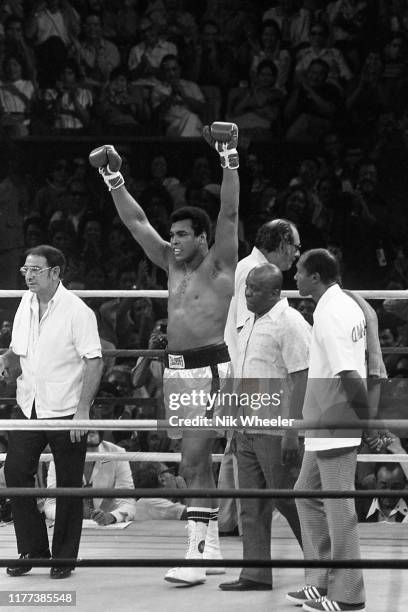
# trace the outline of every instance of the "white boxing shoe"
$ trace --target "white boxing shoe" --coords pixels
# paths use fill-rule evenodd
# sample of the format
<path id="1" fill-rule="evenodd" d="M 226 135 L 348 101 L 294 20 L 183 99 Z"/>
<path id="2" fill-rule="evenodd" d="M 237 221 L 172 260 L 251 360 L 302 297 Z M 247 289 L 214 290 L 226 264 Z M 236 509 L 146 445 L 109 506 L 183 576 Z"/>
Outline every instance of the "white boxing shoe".
<path id="1" fill-rule="evenodd" d="M 166 574 L 164 579 L 168 582 L 176 584 L 180 586 L 192 586 L 204 583 L 206 579 L 206 572 L 204 567 L 176 567 L 170 569 Z M 205 545 L 207 527 L 206 523 L 187 520 L 188 538 L 188 548 L 185 559 L 203 559 L 203 553 Z"/>
<path id="2" fill-rule="evenodd" d="M 220 548 L 219 534 L 218 525 L 218 520 L 210 520 L 209 523 L 206 536 L 203 557 L 204 560 L 222 560 L 222 556 Z M 206 575 L 219 575 L 227 573 L 224 567 L 205 567 Z"/>

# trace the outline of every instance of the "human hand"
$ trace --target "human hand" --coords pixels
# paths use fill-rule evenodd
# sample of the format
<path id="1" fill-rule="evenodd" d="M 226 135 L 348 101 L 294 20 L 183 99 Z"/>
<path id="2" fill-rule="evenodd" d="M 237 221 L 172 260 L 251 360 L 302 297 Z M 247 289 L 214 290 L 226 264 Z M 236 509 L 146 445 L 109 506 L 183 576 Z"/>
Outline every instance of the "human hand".
<path id="1" fill-rule="evenodd" d="M 94 510 L 91 515 L 91 519 L 95 521 L 98 525 L 105 526 L 112 524 L 116 522 L 116 518 L 111 513 L 102 511 L 103 510 L 97 509 L 99 510 Z"/>
<path id="2" fill-rule="evenodd" d="M 70 432 L 70 438 L 72 443 L 79 442 L 81 441 L 82 437 L 87 435 L 88 431 L 89 430 L 73 429 Z M 77 420 L 89 420 L 89 406 L 87 409 L 78 407 L 76 412 L 73 416 L 72 422 L 74 422 Z"/>
<path id="3" fill-rule="evenodd" d="M 285 431 L 282 437 L 281 448 L 281 456 L 282 464 L 287 466 L 292 465 L 296 463 L 299 457 L 299 445 L 298 438 L 297 434 L 293 432 L 289 432 Z"/>

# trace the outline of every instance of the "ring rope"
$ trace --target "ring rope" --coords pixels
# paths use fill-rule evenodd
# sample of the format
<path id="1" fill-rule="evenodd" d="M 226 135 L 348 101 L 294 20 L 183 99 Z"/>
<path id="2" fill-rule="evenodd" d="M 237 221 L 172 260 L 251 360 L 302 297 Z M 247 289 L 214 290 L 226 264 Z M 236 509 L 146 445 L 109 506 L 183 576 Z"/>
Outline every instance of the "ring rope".
<path id="1" fill-rule="evenodd" d="M 112 461 L 127 461 L 131 462 L 140 461 L 176 463 L 181 463 L 181 453 L 161 452 L 128 452 L 124 453 L 120 452 L 88 452 L 86 455 L 86 461 L 95 461 L 105 459 Z M 377 462 L 384 463 L 408 463 L 408 454 L 388 454 L 357 454 L 357 461 L 365 463 L 373 463 Z M 40 462 L 48 463 L 54 460 L 52 453 L 43 453 L 40 457 Z M 212 462 L 221 462 L 223 458 L 224 454 L 212 454 Z M 6 461 L 7 453 L 0 453 L 0 462 Z"/>
<path id="2" fill-rule="evenodd" d="M 274 559 L 266 560 L 222 559 L 223 560 L 210 559 L 158 558 L 111 558 L 104 559 L 94 558 L 82 559 L 78 558 L 26 559 L 0 559 L 0 567 L 62 567 L 66 566 L 77 567 L 168 567 L 176 566 L 181 567 L 226 567 L 237 568 L 248 567 L 261 568 L 265 567 L 288 568 L 348 568 L 379 569 L 408 569 L 408 560 L 371 559 L 325 560 Z"/>
<path id="3" fill-rule="evenodd" d="M 0 490 L 0 497 L 22 497 L 26 496 L 52 498 L 60 497 L 103 498 L 157 498 L 160 490 L 160 497 L 172 499 L 177 498 L 185 499 L 196 498 L 216 499 L 221 498 L 261 498 L 266 499 L 273 498 L 277 499 L 286 498 L 316 498 L 320 499 L 327 498 L 371 498 L 375 497 L 400 498 L 403 493 L 402 490 L 389 489 L 373 490 L 340 490 L 318 491 L 283 489 L 210 489 L 206 488 L 200 489 L 188 488 L 184 489 L 168 488 L 96 488 L 61 487 L 57 488 L 31 487 L 5 487 Z"/>
<path id="4" fill-rule="evenodd" d="M 171 430 L 176 431 L 188 429 L 188 431 L 203 431 L 203 427 L 184 426 L 180 425 L 176 426 L 169 425 L 168 420 L 146 419 L 86 419 L 71 420 L 61 419 L 0 419 L 0 430 L 4 431 L 15 430 L 76 430 L 119 430 L 146 431 Z M 354 423 L 331 420 L 324 421 L 318 420 L 294 420 L 292 425 L 282 425 L 270 427 L 274 430 L 316 430 L 327 429 L 356 430 L 373 428 L 377 430 L 384 429 L 408 429 L 408 419 L 362 419 Z M 209 431 L 223 431 L 245 429 L 245 427 L 208 425 L 205 429 Z M 264 426 L 257 427 L 251 424 L 250 430 L 265 430 Z"/>
<path id="5" fill-rule="evenodd" d="M 111 298 L 144 297 L 164 299 L 168 298 L 168 290 L 148 290 L 141 289 L 137 290 L 133 289 L 131 290 L 72 290 L 73 293 L 82 298 L 102 297 Z M 365 290 L 353 289 L 353 292 L 367 299 L 373 299 L 377 300 L 384 299 L 408 299 L 408 290 Z M 27 290 L 21 289 L 17 290 L 11 289 L 6 290 L 0 290 L 0 298 L 13 298 L 22 297 Z M 285 290 L 281 292 L 282 297 L 293 298 L 300 298 L 305 296 L 300 296 L 298 290 Z"/>

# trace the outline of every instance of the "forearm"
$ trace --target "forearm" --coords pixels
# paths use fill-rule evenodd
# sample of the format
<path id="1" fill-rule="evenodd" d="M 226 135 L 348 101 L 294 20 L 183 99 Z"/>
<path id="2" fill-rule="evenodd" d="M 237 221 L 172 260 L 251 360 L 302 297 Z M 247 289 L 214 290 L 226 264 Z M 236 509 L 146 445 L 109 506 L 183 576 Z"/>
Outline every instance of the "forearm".
<path id="1" fill-rule="evenodd" d="M 365 419 L 369 418 L 370 412 L 369 401 L 367 389 L 361 376 L 354 370 L 340 372 L 339 374 L 342 384 L 343 389 L 346 395 L 347 401 L 353 408 L 360 419 Z"/>
<path id="2" fill-rule="evenodd" d="M 300 419 L 302 415 L 302 411 L 304 400 L 307 382 L 307 378 L 308 370 L 305 369 L 300 371 L 291 373 L 289 376 L 292 386 L 289 404 L 289 419 Z"/>
<path id="3" fill-rule="evenodd" d="M 119 216 L 124 224 L 129 228 L 136 223 L 147 223 L 147 218 L 142 208 L 130 194 L 124 185 L 123 186 L 113 190 L 111 192 L 112 197 Z"/>
<path id="4" fill-rule="evenodd" d="M 86 359 L 85 363 L 82 388 L 78 405 L 77 412 L 88 413 L 87 418 L 89 415 L 89 409 L 99 387 L 103 369 L 103 363 L 101 357 L 90 359 Z"/>
<path id="5" fill-rule="evenodd" d="M 11 348 L 8 348 L 0 357 L 0 359 L 3 360 L 4 366 L 7 370 L 8 369 L 15 367 L 20 364 L 19 363 L 19 357 L 15 354 Z"/>
<path id="6" fill-rule="evenodd" d="M 240 187 L 238 171 L 227 168 L 223 168 L 223 177 L 220 194 L 221 206 L 221 212 L 227 217 L 234 218 L 238 215 L 239 195 Z"/>

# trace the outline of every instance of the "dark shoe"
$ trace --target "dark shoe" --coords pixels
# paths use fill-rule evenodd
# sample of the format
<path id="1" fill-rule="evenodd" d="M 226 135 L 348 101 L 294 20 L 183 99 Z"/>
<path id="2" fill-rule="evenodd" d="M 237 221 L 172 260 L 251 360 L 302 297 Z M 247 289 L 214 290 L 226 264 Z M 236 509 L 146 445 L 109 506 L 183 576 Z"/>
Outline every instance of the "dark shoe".
<path id="1" fill-rule="evenodd" d="M 50 577 L 53 579 L 61 579 L 68 578 L 74 570 L 74 568 L 70 567 L 52 567 L 50 571 Z"/>
<path id="2" fill-rule="evenodd" d="M 252 590 L 256 591 L 267 590 L 272 590 L 272 585 L 265 583 L 242 579 L 238 579 L 238 580 L 230 582 L 221 583 L 219 586 L 220 589 L 226 591 L 248 591 Z"/>
<path id="3" fill-rule="evenodd" d="M 32 568 L 32 566 L 12 566 L 6 568 L 6 572 L 9 576 L 14 577 L 18 577 L 24 575 L 29 572 Z M 49 551 L 44 551 L 36 554 L 32 553 L 26 553 L 20 555 L 19 559 L 48 559 L 52 556 Z"/>

